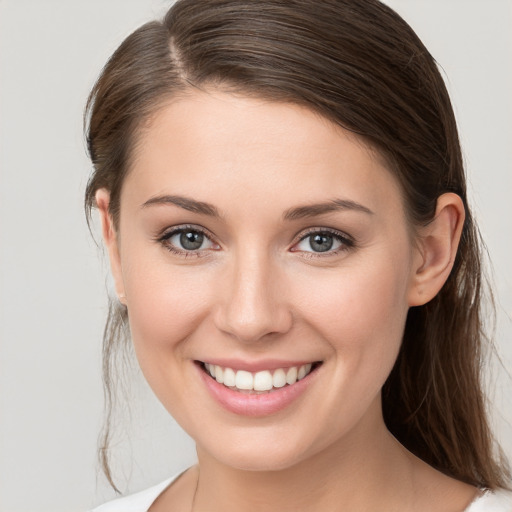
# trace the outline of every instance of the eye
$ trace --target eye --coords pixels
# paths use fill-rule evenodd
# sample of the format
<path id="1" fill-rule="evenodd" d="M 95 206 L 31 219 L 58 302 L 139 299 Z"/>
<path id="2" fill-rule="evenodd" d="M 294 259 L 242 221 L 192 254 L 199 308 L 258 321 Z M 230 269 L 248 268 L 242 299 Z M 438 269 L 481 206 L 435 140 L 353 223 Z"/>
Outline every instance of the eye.
<path id="1" fill-rule="evenodd" d="M 184 253 L 195 253 L 210 249 L 218 249 L 218 245 L 213 242 L 202 230 L 194 227 L 179 227 L 169 231 L 158 240 L 171 252 L 183 254 Z"/>
<path id="2" fill-rule="evenodd" d="M 182 249 L 189 251 L 193 251 L 201 249 L 203 245 L 208 245 L 204 243 L 209 241 L 204 235 L 205 234 L 195 231 L 187 230 L 175 234 L 168 239 L 171 244 Z"/>
<path id="3" fill-rule="evenodd" d="M 342 250 L 346 250 L 354 245 L 354 242 L 349 238 L 339 233 L 326 230 L 319 230 L 307 233 L 307 234 L 301 238 L 299 242 L 292 247 L 292 251 L 297 251 L 321 254 L 319 253 L 336 254 Z"/>

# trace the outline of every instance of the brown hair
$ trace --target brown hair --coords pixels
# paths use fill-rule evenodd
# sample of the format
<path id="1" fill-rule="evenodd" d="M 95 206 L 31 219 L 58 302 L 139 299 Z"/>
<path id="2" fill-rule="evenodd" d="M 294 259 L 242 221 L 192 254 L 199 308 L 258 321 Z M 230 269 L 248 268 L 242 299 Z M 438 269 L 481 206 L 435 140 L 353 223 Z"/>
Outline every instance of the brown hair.
<path id="1" fill-rule="evenodd" d="M 434 60 L 412 29 L 392 10 L 376 0 L 259 0 L 178 0 L 162 21 L 149 22 L 130 35 L 108 61 L 87 102 L 87 140 L 94 171 L 86 189 L 85 206 L 90 217 L 96 191 L 103 187 L 111 192 L 110 214 L 117 226 L 121 188 L 137 141 L 137 130 L 163 102 L 191 88 L 219 87 L 224 90 L 303 105 L 358 135 L 383 155 L 401 184 L 412 225 L 424 225 L 433 218 L 438 196 L 451 191 L 463 198 L 467 217 L 454 267 L 444 287 L 430 303 L 409 310 L 401 351 L 382 394 L 384 417 L 388 428 L 403 445 L 426 462 L 445 473 L 470 484 L 490 488 L 505 486 L 509 477 L 503 462 L 495 459 L 480 375 L 484 340 L 481 301 L 483 287 L 480 239 L 467 203 L 464 169 L 455 120 L 446 88 Z M 111 303 L 104 339 L 104 374 L 108 412 L 111 408 L 111 359 L 127 323 L 127 311 L 117 303 Z M 105 473 L 112 484 L 108 460 L 108 421 L 100 451 Z"/>

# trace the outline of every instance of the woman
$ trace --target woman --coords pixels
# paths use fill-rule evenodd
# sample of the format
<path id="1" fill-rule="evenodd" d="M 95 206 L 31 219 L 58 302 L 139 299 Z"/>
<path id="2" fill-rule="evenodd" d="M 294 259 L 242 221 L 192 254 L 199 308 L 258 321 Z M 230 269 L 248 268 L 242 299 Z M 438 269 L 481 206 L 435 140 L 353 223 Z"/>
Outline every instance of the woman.
<path id="1" fill-rule="evenodd" d="M 88 143 L 95 169 L 86 191 L 86 208 L 98 207 L 118 298 L 113 302 L 105 335 L 106 383 L 110 383 L 109 358 L 127 325 L 142 372 L 160 401 L 197 443 L 198 465 L 141 494 L 107 504 L 97 511 L 252 510 L 506 511 L 512 508 L 506 468 L 494 458 L 479 377 L 482 338 L 480 256 L 477 232 L 467 202 L 461 153 L 451 103 L 434 61 L 408 25 L 386 6 L 374 0 L 292 1 L 178 0 L 162 22 L 147 23 L 127 38 L 108 62 L 88 102 Z"/>

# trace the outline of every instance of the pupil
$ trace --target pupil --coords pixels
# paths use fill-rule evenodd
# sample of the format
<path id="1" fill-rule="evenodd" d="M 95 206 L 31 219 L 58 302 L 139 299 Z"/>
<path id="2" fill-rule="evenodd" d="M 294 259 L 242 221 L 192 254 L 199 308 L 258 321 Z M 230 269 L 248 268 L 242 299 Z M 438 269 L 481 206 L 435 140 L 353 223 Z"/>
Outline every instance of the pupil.
<path id="1" fill-rule="evenodd" d="M 196 232 L 190 231 L 181 233 L 180 238 L 180 242 L 183 248 L 190 250 L 196 250 L 200 248 L 203 242 L 204 238 L 203 234 Z"/>
<path id="2" fill-rule="evenodd" d="M 331 249 L 333 245 L 333 237 L 328 235 L 316 234 L 311 239 L 310 244 L 312 249 L 317 252 L 323 252 L 327 251 Z"/>

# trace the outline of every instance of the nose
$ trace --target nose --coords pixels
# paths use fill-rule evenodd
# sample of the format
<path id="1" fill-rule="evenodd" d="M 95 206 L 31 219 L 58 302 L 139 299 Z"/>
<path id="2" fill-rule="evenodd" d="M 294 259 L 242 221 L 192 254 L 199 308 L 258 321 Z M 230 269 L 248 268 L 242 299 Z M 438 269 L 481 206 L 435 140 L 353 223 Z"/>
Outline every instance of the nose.
<path id="1" fill-rule="evenodd" d="M 240 254 L 226 270 L 225 281 L 219 295 L 218 305 L 215 317 L 215 321 L 217 328 L 243 342 L 253 342 L 265 339 L 288 332 L 292 325 L 292 313 L 286 302 L 283 287 L 283 280 L 279 269 L 276 264 L 271 262 L 271 258 L 264 254 Z"/>

